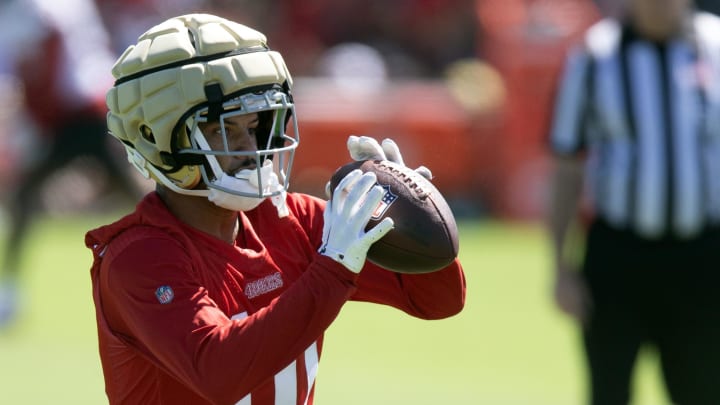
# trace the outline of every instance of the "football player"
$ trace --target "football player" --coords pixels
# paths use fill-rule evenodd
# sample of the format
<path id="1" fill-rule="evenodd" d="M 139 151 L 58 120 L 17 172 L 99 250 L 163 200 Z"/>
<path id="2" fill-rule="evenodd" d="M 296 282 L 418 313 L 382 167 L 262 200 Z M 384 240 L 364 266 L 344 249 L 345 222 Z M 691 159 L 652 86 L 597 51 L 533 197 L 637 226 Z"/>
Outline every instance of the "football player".
<path id="1" fill-rule="evenodd" d="M 415 275 L 392 273 L 365 261 L 367 249 L 394 226 L 388 218 L 366 232 L 365 227 L 382 194 L 373 173 L 351 172 L 332 192 L 331 202 L 287 191 L 293 158 L 299 143 L 297 119 L 291 94 L 292 80 L 280 54 L 269 49 L 264 35 L 250 28 L 216 16 L 197 14 L 174 17 L 148 30 L 122 54 L 112 70 L 117 82 L 107 94 L 108 124 L 111 134 L 124 144 L 130 161 L 141 173 L 157 182 L 157 188 L 140 202 L 134 212 L 112 224 L 88 232 L 85 243 L 93 252 L 92 280 L 101 358 L 109 403 L 220 404 L 311 404 L 325 331 L 348 299 L 390 305 L 421 319 L 437 319 L 452 316 L 463 309 L 466 289 L 463 271 L 458 260 L 438 272 Z M 352 157 L 371 156 L 402 161 L 393 142 L 378 143 L 369 138 L 351 138 L 348 144 Z"/>

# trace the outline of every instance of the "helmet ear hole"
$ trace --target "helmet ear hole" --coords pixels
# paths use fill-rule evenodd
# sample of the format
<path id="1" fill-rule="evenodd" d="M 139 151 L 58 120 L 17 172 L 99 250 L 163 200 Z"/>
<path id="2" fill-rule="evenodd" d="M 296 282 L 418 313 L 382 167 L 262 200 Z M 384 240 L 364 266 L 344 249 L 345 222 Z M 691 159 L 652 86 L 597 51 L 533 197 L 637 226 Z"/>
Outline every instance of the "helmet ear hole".
<path id="1" fill-rule="evenodd" d="M 144 139 L 148 142 L 153 143 L 151 144 L 156 144 L 156 141 L 151 129 L 146 125 L 142 125 L 140 128 L 140 131 L 143 138 Z"/>

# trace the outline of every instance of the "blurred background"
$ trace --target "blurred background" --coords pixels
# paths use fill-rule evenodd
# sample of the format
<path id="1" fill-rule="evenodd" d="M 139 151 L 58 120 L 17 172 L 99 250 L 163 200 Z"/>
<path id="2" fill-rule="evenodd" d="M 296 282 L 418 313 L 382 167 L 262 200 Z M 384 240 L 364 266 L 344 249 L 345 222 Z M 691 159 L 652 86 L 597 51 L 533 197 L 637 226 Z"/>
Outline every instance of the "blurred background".
<path id="1" fill-rule="evenodd" d="M 438 323 L 416 323 L 387 310 L 350 305 L 331 328 L 318 382 L 317 404 L 370 403 L 545 404 L 580 404 L 585 382 L 574 325 L 555 310 L 550 292 L 551 265 L 541 220 L 548 189 L 546 135 L 554 88 L 566 50 L 590 24 L 616 9 L 613 0 L 214 0 L 0 0 L 0 240 L 7 241 L 19 218 L 34 218 L 24 245 L 11 265 L 19 268 L 23 307 L 15 326 L 0 331 L 0 403 L 101 403 L 105 402 L 95 340 L 94 319 L 89 282 L 90 253 L 83 246 L 83 233 L 131 210 L 138 196 L 152 188 L 126 165 L 123 148 L 109 137 L 85 156 L 65 156 L 62 164 L 47 165 L 34 186 L 39 197 L 19 209 L 13 201 L 43 159 L 71 116 L 77 121 L 104 119 L 104 93 L 113 82 L 108 72 L 115 58 L 146 29 L 170 17 L 191 12 L 210 12 L 264 31 L 272 48 L 281 52 L 295 80 L 294 97 L 300 126 L 301 144 L 293 167 L 292 190 L 320 195 L 331 173 L 349 159 L 344 145 L 349 134 L 394 138 L 409 166 L 426 165 L 458 217 L 461 229 L 461 256 L 468 275 L 468 307 L 456 318 Z M 655 361 L 650 354 L 639 366 L 637 404 L 666 404 L 654 373 L 644 372 Z M 356 333 L 360 321 L 379 331 L 361 339 Z M 717 1 L 697 2 L 708 9 L 718 9 Z M 360 381 L 379 388 L 359 391 Z M 342 344 L 352 337 L 352 351 Z"/>
<path id="2" fill-rule="evenodd" d="M 110 84 L 109 67 L 117 56 L 147 28 L 173 15 L 201 11 L 215 13 L 254 27 L 266 34 L 272 48 L 281 51 L 295 79 L 295 95 L 303 146 L 295 164 L 292 185 L 295 190 L 318 195 L 330 174 L 347 159 L 341 152 L 348 134 L 392 137 L 400 144 L 408 162 L 432 167 L 437 184 L 461 214 L 528 219 L 538 215 L 544 199 L 545 134 L 552 90 L 566 47 L 598 17 L 597 7 L 589 0 L 344 0 L 291 0 L 271 1 L 231 0 L 73 0 L 60 6 L 49 0 L 3 0 L 2 96 L 0 186 L 10 191 L 27 165 L 40 157 L 48 132 L 58 125 L 60 112 L 67 103 L 100 105 L 101 114 L 105 91 Z M 98 180 L 84 178 L 86 188 L 45 202 L 51 207 L 70 197 L 73 208 L 98 202 Z"/>

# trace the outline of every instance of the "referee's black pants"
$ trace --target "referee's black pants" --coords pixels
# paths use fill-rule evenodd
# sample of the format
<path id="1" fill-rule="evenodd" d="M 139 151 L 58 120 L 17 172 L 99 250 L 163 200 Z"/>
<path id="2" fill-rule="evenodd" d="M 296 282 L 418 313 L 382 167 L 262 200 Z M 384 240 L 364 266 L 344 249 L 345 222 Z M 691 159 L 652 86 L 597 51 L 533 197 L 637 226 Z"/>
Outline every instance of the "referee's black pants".
<path id="1" fill-rule="evenodd" d="M 705 405 L 720 404 L 720 228 L 707 231 L 697 238 L 689 241 L 670 239 L 648 241 L 628 232 L 613 229 L 601 222 L 595 222 L 590 229 L 583 272 L 594 301 L 594 308 L 584 335 L 584 340 L 590 375 L 592 405 L 624 405 L 630 403 L 630 390 L 633 368 L 639 348 L 646 343 L 652 344 L 658 351 L 666 388 L 674 404 L 683 405 Z"/>

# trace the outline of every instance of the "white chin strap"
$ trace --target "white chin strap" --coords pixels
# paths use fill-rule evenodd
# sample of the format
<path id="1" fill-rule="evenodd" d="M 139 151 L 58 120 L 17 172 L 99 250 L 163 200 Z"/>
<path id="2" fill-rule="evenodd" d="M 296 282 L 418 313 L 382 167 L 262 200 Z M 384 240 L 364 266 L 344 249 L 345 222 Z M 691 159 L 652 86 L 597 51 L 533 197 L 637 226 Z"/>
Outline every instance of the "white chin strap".
<path id="1" fill-rule="evenodd" d="M 280 192 L 278 194 L 270 197 L 276 207 L 280 218 L 287 216 L 289 212 L 285 201 L 286 197 L 286 192 L 280 184 L 277 174 L 273 170 L 272 161 L 266 159 L 260 174 L 262 185 L 258 184 L 258 173 L 256 169 L 245 169 L 240 171 L 233 176 L 223 173 L 219 180 L 214 181 L 211 185 L 247 194 L 266 195 Z M 255 208 L 268 197 L 252 197 L 233 194 L 211 186 L 207 199 L 220 207 L 236 211 L 248 211 Z"/>

